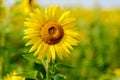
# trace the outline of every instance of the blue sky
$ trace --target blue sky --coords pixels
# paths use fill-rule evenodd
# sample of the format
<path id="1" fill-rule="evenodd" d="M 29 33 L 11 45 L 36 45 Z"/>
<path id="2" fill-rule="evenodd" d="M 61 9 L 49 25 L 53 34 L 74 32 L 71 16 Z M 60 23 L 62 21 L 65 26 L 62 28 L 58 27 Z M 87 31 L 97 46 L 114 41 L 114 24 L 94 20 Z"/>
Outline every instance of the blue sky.
<path id="1" fill-rule="evenodd" d="M 77 5 L 89 8 L 92 8 L 97 1 L 100 7 L 101 6 L 103 8 L 108 8 L 112 7 L 110 8 L 116 7 L 114 8 L 118 7 L 117 8 L 119 7 L 120 9 L 120 0 L 36 0 L 38 4 L 42 5 L 43 6 L 47 6 L 51 4 L 57 4 L 61 6 L 66 6 L 66 5 L 70 6 L 74 6 L 73 7 Z M 6 5 L 13 5 L 16 0 L 3 0 Z"/>

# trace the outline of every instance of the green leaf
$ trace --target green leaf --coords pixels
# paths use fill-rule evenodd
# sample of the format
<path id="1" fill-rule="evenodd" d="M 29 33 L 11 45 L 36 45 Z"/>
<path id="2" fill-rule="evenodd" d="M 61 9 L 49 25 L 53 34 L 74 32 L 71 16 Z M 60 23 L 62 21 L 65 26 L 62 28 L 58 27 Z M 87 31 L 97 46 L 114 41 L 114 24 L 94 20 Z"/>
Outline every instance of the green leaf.
<path id="1" fill-rule="evenodd" d="M 54 80 L 67 80 L 65 76 L 61 74 L 57 74 L 54 76 Z"/>
<path id="2" fill-rule="evenodd" d="M 41 63 L 40 60 L 39 60 L 36 58 L 30 53 L 26 53 L 26 51 L 21 51 L 15 48 L 8 48 L 8 50 L 12 52 L 16 52 L 18 54 L 22 56 L 30 62 L 33 63 L 33 62 L 40 63 Z M 25 49 L 24 48 L 24 50 L 25 50 Z"/>
<path id="3" fill-rule="evenodd" d="M 40 60 L 36 59 L 32 54 L 27 53 L 22 55 L 25 59 L 26 59 L 32 63 L 34 62 L 39 63 L 41 63 Z"/>
<path id="4" fill-rule="evenodd" d="M 21 76 L 27 78 L 29 78 L 36 79 L 37 75 L 38 72 L 36 71 L 31 71 L 29 72 L 25 71 L 27 72 L 22 72 L 22 73 L 15 75 L 17 76 Z"/>
<path id="5" fill-rule="evenodd" d="M 59 70 L 63 69 L 61 70 L 67 69 L 71 69 L 75 68 L 67 65 L 61 64 L 56 64 L 56 67 L 58 70 L 61 69 Z"/>

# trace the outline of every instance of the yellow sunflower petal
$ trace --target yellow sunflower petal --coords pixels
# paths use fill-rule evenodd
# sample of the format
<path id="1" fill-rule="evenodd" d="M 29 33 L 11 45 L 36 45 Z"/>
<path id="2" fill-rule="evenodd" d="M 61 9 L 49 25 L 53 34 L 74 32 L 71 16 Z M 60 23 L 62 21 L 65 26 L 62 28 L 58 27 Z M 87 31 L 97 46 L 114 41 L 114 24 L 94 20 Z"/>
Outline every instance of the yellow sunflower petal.
<path id="1" fill-rule="evenodd" d="M 40 53 L 42 46 L 43 48 L 43 43 L 45 42 L 41 42 L 41 43 L 36 51 L 35 50 L 34 56 L 40 55 L 38 54 Z"/>
<path id="2" fill-rule="evenodd" d="M 25 19 L 25 20 L 30 21 L 32 19 L 26 18 Z"/>
<path id="3" fill-rule="evenodd" d="M 73 22 L 77 20 L 76 19 L 72 17 L 70 18 L 68 18 L 62 21 L 61 24 L 63 26 L 64 26 Z"/>
<path id="4" fill-rule="evenodd" d="M 29 12 L 29 14 L 32 18 L 35 14 L 31 12 L 30 14 Z"/>
<path id="5" fill-rule="evenodd" d="M 80 35 L 77 31 L 71 30 L 67 30 L 63 32 L 65 33 L 65 34 L 70 36 L 76 38 L 80 37 Z"/>
<path id="6" fill-rule="evenodd" d="M 58 21 L 58 22 L 60 25 L 63 21 L 64 20 L 67 18 L 69 17 L 67 16 L 69 16 L 71 11 L 67 11 L 63 13 Z"/>
<path id="7" fill-rule="evenodd" d="M 64 44 L 71 50 L 73 50 L 73 47 L 70 45 L 72 44 L 64 40 L 63 43 Z"/>
<path id="8" fill-rule="evenodd" d="M 27 35 L 22 38 L 24 39 L 28 39 L 35 38 L 39 37 L 39 34 L 30 34 L 32 35 Z"/>
<path id="9" fill-rule="evenodd" d="M 41 38 L 34 38 L 32 39 L 25 44 L 25 46 L 31 45 L 32 44 L 39 40 Z"/>
<path id="10" fill-rule="evenodd" d="M 38 57 L 41 61 L 46 55 L 47 53 L 48 55 L 49 48 L 48 44 L 44 44 L 44 47 L 41 51 Z"/>
<path id="11" fill-rule="evenodd" d="M 59 12 L 59 6 L 57 6 L 53 8 L 52 14 L 52 18 L 56 18 L 58 16 Z"/>
<path id="12" fill-rule="evenodd" d="M 41 24 L 38 24 L 30 22 L 24 22 L 24 26 L 25 26 L 35 29 L 39 29 Z"/>
<path id="13" fill-rule="evenodd" d="M 38 48 L 38 47 L 41 43 L 43 41 L 40 40 L 36 42 L 29 51 L 30 52 L 31 52 Z"/>
<path id="14" fill-rule="evenodd" d="M 45 13 L 47 18 L 47 20 L 51 19 L 52 13 L 51 14 L 53 7 L 52 9 L 52 4 L 50 7 L 45 9 Z"/>
<path id="15" fill-rule="evenodd" d="M 65 52 L 70 53 L 69 47 L 68 49 L 67 47 L 64 43 L 63 45 L 63 41 L 60 42 L 62 43 L 60 43 L 62 47 L 65 51 Z"/>
<path id="16" fill-rule="evenodd" d="M 32 31 L 25 31 L 24 34 L 40 34 L 40 32 L 35 30 L 30 30 Z"/>
<path id="17" fill-rule="evenodd" d="M 55 61 L 55 50 L 54 45 L 51 45 L 50 48 L 51 53 L 53 61 L 54 59 Z"/>
<path id="18" fill-rule="evenodd" d="M 59 58 L 62 59 L 63 59 L 63 56 L 61 51 L 62 49 L 61 50 L 61 45 L 60 44 L 56 44 L 55 47 L 55 49 Z"/>
<path id="19" fill-rule="evenodd" d="M 69 41 L 67 42 L 74 44 L 72 45 L 76 45 L 80 42 L 74 38 L 70 36 L 66 36 L 66 41 Z"/>
<path id="20" fill-rule="evenodd" d="M 36 19 L 33 20 L 37 20 L 39 24 L 43 25 L 44 23 L 45 21 L 46 23 L 46 18 L 45 17 L 39 9 L 37 9 L 39 8 L 35 9 L 36 17 L 35 15 Z M 38 17 L 39 16 L 41 17 Z"/>

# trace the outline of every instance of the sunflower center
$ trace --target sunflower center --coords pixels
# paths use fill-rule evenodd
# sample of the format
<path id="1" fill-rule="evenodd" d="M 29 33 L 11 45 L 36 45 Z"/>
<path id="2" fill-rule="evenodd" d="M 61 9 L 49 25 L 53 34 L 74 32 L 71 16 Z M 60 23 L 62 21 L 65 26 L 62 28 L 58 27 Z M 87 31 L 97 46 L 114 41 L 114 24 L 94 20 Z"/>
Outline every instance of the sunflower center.
<path id="1" fill-rule="evenodd" d="M 52 26 L 51 27 L 49 30 L 49 32 L 51 35 L 55 33 L 55 28 L 56 27 Z"/>
<path id="2" fill-rule="evenodd" d="M 41 37 L 44 42 L 50 45 L 58 43 L 63 37 L 64 33 L 64 31 L 62 27 L 60 26 L 62 25 L 60 25 L 55 22 L 48 22 L 48 23 L 44 25 L 41 29 Z"/>

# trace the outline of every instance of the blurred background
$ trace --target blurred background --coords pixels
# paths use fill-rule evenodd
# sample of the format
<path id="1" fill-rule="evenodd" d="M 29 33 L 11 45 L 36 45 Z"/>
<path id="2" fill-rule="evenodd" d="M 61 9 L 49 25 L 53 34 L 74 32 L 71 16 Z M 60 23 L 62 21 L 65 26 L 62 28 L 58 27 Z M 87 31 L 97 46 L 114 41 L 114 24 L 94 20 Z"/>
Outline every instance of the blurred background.
<path id="1" fill-rule="evenodd" d="M 26 40 L 22 40 L 23 36 L 24 36 L 23 31 L 25 29 L 24 25 L 25 17 L 28 17 L 28 14 L 33 11 L 34 8 L 39 8 L 43 10 L 50 5 L 60 5 L 60 7 L 64 10 L 72 10 L 72 14 L 71 15 L 76 17 L 77 21 L 76 27 L 80 28 L 79 29 L 80 35 L 79 40 L 80 38 L 80 42 L 78 46 L 74 46 L 75 48 L 73 52 L 72 50 L 70 57 L 67 58 L 63 60 L 57 60 L 58 62 L 63 63 L 72 67 L 74 67 L 74 69 L 69 69 L 61 71 L 62 75 L 66 77 L 66 80 L 120 80 L 120 0 L 0 0 L 0 80 L 2 80 L 5 75 L 14 70 L 19 71 L 23 71 L 23 69 L 27 69 L 25 71 L 34 70 L 34 64 L 29 61 L 22 56 L 21 54 L 28 53 L 29 48 L 31 47 L 25 47 Z"/>

